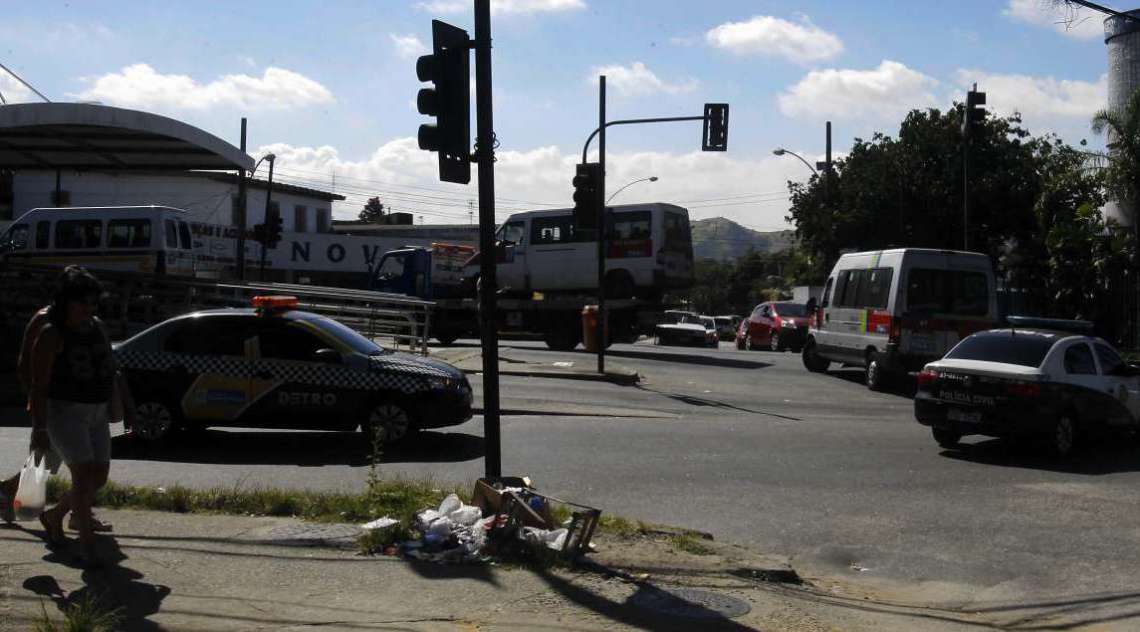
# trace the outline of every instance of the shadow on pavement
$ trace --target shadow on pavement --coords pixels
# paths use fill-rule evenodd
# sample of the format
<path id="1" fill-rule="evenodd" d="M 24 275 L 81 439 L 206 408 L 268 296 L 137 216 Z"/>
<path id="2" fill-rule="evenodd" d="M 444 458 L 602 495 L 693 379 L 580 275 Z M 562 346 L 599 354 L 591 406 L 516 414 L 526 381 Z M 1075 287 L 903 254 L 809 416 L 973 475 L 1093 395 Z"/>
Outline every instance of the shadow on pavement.
<path id="1" fill-rule="evenodd" d="M 611 349 L 606 352 L 606 357 L 614 357 L 684 363 L 695 365 L 740 369 L 762 369 L 772 366 L 770 363 L 709 355 L 703 355 L 668 351 L 664 352 L 655 352 L 615 349 Z"/>
<path id="2" fill-rule="evenodd" d="M 145 631 L 162 629 L 146 618 L 159 611 L 162 602 L 171 592 L 170 587 L 142 582 L 143 574 L 121 564 L 128 558 L 121 550 L 113 537 L 100 536 L 97 543 L 98 553 L 103 564 L 98 568 L 84 570 L 82 574 L 83 587 L 67 594 L 51 575 L 43 575 L 27 578 L 23 584 L 24 589 L 42 597 L 48 597 L 54 602 L 62 615 L 75 608 L 94 607 L 101 612 L 116 612 L 119 623 L 113 629 L 129 631 Z M 52 553 L 44 559 L 70 565 L 77 561 L 67 553 Z"/>
<path id="3" fill-rule="evenodd" d="M 293 465 L 304 466 L 345 465 L 356 467 L 371 465 L 372 447 L 362 434 L 350 432 L 308 432 L 208 430 L 180 434 L 161 444 L 149 445 L 125 434 L 112 439 L 112 452 L 114 460 L 138 460 L 192 463 Z M 464 433 L 425 431 L 399 444 L 383 449 L 381 463 L 427 462 L 432 463 L 462 462 L 481 458 L 484 454 L 484 438 Z"/>
<path id="4" fill-rule="evenodd" d="M 915 381 L 911 376 L 897 378 L 883 390 L 878 392 L 908 399 L 914 399 L 916 387 Z M 866 388 L 865 383 L 865 374 L 863 368 L 850 368 L 834 369 L 827 371 L 826 376 L 832 378 L 837 378 Z"/>
<path id="5" fill-rule="evenodd" d="M 1063 458 L 1050 454 L 1047 447 L 1036 441 L 1011 439 L 987 438 L 977 443 L 963 443 L 956 448 L 940 451 L 940 457 L 986 465 L 1094 476 L 1130 472 L 1140 472 L 1140 453 L 1136 439 L 1106 436 L 1088 440 L 1071 456 Z"/>

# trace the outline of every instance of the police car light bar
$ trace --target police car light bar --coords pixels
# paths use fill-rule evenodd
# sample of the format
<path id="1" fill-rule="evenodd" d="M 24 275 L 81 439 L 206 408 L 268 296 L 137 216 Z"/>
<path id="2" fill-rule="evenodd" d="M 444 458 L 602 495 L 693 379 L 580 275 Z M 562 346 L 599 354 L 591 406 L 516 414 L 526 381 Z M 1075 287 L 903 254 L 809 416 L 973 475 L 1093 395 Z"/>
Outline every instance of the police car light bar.
<path id="1" fill-rule="evenodd" d="M 1010 327 L 1029 329 L 1037 328 L 1086 335 L 1095 335 L 1095 324 L 1089 321 L 1021 316 L 1006 316 L 1006 321 Z"/>
<path id="2" fill-rule="evenodd" d="M 298 307 L 299 303 L 298 298 L 293 296 L 269 295 L 263 296 L 254 296 L 251 301 L 253 307 L 258 309 L 267 310 L 277 310 L 294 309 Z"/>

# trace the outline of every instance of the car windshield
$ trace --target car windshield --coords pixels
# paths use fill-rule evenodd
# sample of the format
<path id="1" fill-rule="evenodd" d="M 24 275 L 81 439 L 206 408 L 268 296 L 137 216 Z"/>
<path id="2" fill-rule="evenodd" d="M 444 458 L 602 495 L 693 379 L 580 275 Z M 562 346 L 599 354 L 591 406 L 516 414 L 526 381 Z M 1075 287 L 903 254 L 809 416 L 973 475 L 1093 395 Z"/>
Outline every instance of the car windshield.
<path id="1" fill-rule="evenodd" d="M 716 325 L 714 319 L 706 317 L 699 319 L 699 324 L 701 324 L 707 329 L 715 329 Z"/>
<path id="2" fill-rule="evenodd" d="M 1057 334 L 1017 330 L 1007 330 L 998 332 L 986 332 L 970 336 L 963 340 L 946 355 L 945 359 L 960 359 L 1004 363 L 1036 368 L 1040 366 L 1046 355 L 1058 338 Z"/>
<path id="3" fill-rule="evenodd" d="M 338 340 L 346 344 L 355 351 L 365 355 L 379 355 L 389 351 L 354 330 L 337 321 L 322 317 L 315 317 L 306 321 L 333 336 Z"/>
<path id="4" fill-rule="evenodd" d="M 716 317 L 715 320 L 718 325 L 731 325 L 734 320 L 730 317 Z"/>
<path id="5" fill-rule="evenodd" d="M 807 315 L 805 305 L 796 303 L 778 303 L 774 306 L 777 314 L 781 316 L 790 317 L 802 317 Z"/>

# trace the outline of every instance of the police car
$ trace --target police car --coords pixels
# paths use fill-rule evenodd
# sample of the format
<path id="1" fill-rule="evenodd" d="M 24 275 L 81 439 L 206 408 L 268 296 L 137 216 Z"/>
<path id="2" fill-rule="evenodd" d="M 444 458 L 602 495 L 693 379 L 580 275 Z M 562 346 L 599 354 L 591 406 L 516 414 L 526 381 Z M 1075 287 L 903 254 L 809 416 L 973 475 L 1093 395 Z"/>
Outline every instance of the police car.
<path id="1" fill-rule="evenodd" d="M 181 427 L 227 426 L 376 432 L 384 443 L 396 443 L 415 430 L 459 425 L 472 417 L 472 392 L 465 375 L 449 364 L 386 349 L 335 320 L 296 309 L 295 297 L 255 296 L 252 308 L 205 310 L 167 320 L 115 346 L 115 356 L 126 373 L 140 420 L 130 431 L 145 441 L 159 441 Z"/>
<path id="2" fill-rule="evenodd" d="M 1126 363 L 1112 346 L 1092 334 L 1092 324 L 1084 321 L 1008 317 L 1010 328 L 981 331 L 962 340 L 941 360 L 927 364 L 917 379 L 918 387 L 914 402 L 916 421 L 932 428 L 933 437 L 942 447 L 954 447 L 964 435 L 1045 438 L 1054 453 L 1062 457 L 1070 453 L 1084 435 L 1106 431 L 1135 431 L 1140 423 L 1140 367 Z"/>

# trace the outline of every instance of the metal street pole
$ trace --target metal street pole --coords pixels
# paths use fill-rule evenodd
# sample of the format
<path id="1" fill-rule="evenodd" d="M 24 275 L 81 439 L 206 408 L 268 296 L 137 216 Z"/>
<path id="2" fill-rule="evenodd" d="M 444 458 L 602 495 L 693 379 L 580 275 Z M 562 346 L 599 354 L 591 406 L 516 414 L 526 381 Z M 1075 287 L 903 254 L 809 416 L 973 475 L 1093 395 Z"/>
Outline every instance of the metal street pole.
<path id="1" fill-rule="evenodd" d="M 485 457 L 485 473 L 487 477 L 499 477 L 502 471 L 501 450 L 498 349 L 496 304 L 497 296 L 496 268 L 497 260 L 494 238 L 495 222 L 494 185 L 494 136 L 493 125 L 490 8 L 490 0 L 474 0 L 476 108 L 477 127 L 475 152 L 478 164 L 478 186 L 480 237 L 480 304 L 483 374 Z"/>
<path id="2" fill-rule="evenodd" d="M 271 198 L 275 158 L 272 154 L 267 158 L 269 163 L 269 168 L 265 209 L 263 221 L 264 229 L 263 237 L 267 236 L 270 222 Z M 264 238 L 261 242 L 260 259 L 259 280 L 264 282 L 264 278 L 266 263 L 267 247 Z"/>
<path id="3" fill-rule="evenodd" d="M 236 212 L 237 230 L 235 252 L 235 275 L 239 281 L 245 281 L 245 233 L 247 221 L 246 216 L 246 201 L 247 187 L 245 170 L 239 166 L 237 206 Z M 241 117 L 240 148 L 241 152 L 245 155 L 247 139 L 247 118 Z"/>
<path id="4" fill-rule="evenodd" d="M 600 375 L 605 373 L 605 339 L 606 327 L 605 284 L 606 224 L 605 167 L 606 91 L 606 78 L 603 74 L 599 79 L 599 153 L 600 175 L 597 187 L 598 216 L 597 221 L 597 261 L 598 283 L 598 306 L 596 326 L 597 354 L 597 370 Z"/>

